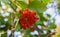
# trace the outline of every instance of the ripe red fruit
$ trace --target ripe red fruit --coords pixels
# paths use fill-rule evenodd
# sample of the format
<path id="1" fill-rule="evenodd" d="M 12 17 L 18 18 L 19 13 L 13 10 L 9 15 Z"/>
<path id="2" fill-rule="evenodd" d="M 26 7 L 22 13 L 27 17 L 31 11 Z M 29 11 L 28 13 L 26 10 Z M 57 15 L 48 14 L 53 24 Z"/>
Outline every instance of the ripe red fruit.
<path id="1" fill-rule="evenodd" d="M 24 29 L 30 28 L 31 26 L 35 24 L 38 19 L 36 16 L 36 12 L 34 12 L 30 11 L 27 7 L 25 10 L 25 11 L 20 10 L 20 12 L 22 15 L 20 18 L 20 24 L 23 28 Z"/>

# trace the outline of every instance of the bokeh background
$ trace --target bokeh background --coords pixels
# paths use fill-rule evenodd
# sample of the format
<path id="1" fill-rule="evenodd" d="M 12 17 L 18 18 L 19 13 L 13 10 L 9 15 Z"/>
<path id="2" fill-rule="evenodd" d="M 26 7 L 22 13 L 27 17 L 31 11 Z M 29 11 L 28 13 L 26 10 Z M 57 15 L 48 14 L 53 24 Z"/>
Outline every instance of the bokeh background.
<path id="1" fill-rule="evenodd" d="M 0 37 L 60 37 L 60 0 L 0 0 Z M 34 27 L 36 27 L 34 26 L 33 28 L 31 28 L 31 30 L 30 29 L 27 29 L 25 30 L 23 29 L 19 23 L 19 18 L 20 18 L 21 14 L 20 14 L 20 11 L 22 9 L 24 12 L 25 8 L 27 8 L 30 9 L 31 11 L 36 11 L 37 12 L 37 17 L 39 17 L 39 20 L 36 22 L 37 29 L 35 28 Z M 32 31 L 31 31 L 32 30 Z"/>

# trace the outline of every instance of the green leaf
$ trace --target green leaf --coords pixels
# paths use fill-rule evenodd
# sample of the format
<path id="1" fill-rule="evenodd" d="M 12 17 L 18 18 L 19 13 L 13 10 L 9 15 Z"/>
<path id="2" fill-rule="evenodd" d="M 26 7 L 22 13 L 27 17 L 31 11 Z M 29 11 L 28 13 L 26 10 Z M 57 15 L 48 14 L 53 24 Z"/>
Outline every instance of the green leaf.
<path id="1" fill-rule="evenodd" d="M 47 34 L 42 34 L 41 37 L 47 37 Z"/>
<path id="2" fill-rule="evenodd" d="M 15 17 L 20 18 L 21 14 L 20 15 L 20 11 L 16 11 L 15 16 Z"/>
<path id="3" fill-rule="evenodd" d="M 52 29 L 55 29 L 56 27 L 55 23 L 50 23 L 50 27 L 48 28 Z"/>
<path id="4" fill-rule="evenodd" d="M 21 28 L 20 24 L 18 24 L 16 28 L 16 30 L 20 30 Z"/>
<path id="5" fill-rule="evenodd" d="M 60 37 L 60 34 L 58 34 L 57 37 Z"/>
<path id="6" fill-rule="evenodd" d="M 30 8 L 30 9 L 35 11 L 39 11 L 39 13 L 40 13 L 44 12 L 47 8 L 46 9 L 46 4 L 51 2 L 53 0 L 34 0 L 28 4 L 28 8 Z"/>
<path id="7" fill-rule="evenodd" d="M 28 6 L 27 5 L 25 2 L 21 1 L 17 1 L 16 3 L 23 9 L 24 9 Z"/>
<path id="8" fill-rule="evenodd" d="M 4 35 L 3 33 L 1 37 L 7 37 L 7 36 L 6 32 Z"/>
<path id="9" fill-rule="evenodd" d="M 27 5 L 29 0 L 18 0 L 16 1 L 21 1 L 26 3 Z"/>
<path id="10" fill-rule="evenodd" d="M 60 0 L 57 0 L 58 5 L 58 9 L 60 9 Z"/>
<path id="11" fill-rule="evenodd" d="M 46 4 L 42 3 L 44 2 L 37 1 L 33 1 L 29 3 L 28 8 L 35 10 L 38 10 L 36 9 L 42 10 L 42 9 L 46 8 Z"/>
<path id="12" fill-rule="evenodd" d="M 53 0 L 42 0 L 43 2 L 47 4 L 48 3 L 53 2 Z"/>

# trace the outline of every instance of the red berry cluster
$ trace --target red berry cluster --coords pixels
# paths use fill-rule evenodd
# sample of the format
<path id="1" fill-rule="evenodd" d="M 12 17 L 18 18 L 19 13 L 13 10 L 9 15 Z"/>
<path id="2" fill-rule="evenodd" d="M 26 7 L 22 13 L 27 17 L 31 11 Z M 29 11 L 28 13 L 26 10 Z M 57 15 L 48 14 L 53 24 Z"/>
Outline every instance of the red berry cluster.
<path id="1" fill-rule="evenodd" d="M 24 29 L 30 28 L 31 26 L 35 24 L 38 19 L 36 16 L 36 12 L 33 12 L 31 11 L 27 8 L 26 7 L 25 11 L 20 10 L 20 12 L 22 15 L 22 17 L 20 17 L 20 24 L 23 28 Z"/>

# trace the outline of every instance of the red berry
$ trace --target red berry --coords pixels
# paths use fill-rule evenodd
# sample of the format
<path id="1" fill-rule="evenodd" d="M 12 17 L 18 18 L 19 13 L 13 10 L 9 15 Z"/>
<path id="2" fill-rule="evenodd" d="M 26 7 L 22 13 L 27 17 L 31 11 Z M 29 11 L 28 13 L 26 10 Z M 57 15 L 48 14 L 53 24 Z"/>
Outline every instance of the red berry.
<path id="1" fill-rule="evenodd" d="M 37 20 L 38 20 L 36 16 L 36 12 L 34 12 L 30 11 L 27 7 L 25 10 L 26 11 L 22 11 L 21 9 L 20 13 L 23 15 L 20 17 L 20 23 L 24 30 L 25 29 L 32 27 L 31 26 L 35 24 Z"/>

